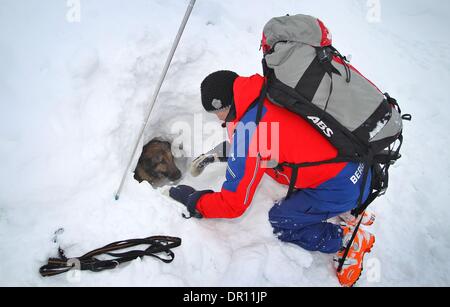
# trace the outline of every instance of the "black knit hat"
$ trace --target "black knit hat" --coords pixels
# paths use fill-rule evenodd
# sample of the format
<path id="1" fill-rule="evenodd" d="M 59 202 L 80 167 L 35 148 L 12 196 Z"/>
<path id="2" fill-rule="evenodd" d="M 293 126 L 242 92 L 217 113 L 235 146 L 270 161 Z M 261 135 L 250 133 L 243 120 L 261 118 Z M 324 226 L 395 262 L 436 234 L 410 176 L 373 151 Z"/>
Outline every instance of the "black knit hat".
<path id="1" fill-rule="evenodd" d="M 203 81 L 201 85 L 201 96 L 202 102 L 204 109 L 208 112 L 216 112 L 231 106 L 233 99 L 233 85 L 235 80 L 238 76 L 235 72 L 229 71 L 217 71 L 207 76 Z"/>

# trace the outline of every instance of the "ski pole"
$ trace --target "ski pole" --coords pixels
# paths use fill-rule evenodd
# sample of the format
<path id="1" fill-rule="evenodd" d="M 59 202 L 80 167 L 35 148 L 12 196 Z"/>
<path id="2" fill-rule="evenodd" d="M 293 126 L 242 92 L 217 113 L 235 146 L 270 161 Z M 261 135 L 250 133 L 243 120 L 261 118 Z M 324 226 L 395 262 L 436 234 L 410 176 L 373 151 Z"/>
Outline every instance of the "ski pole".
<path id="1" fill-rule="evenodd" d="M 191 13 L 196 0 L 191 0 L 189 4 L 172 46 L 160 77 L 154 92 L 145 121 L 142 126 L 139 134 L 133 149 L 132 153 L 122 177 L 120 184 L 115 195 L 115 199 L 118 200 L 125 181 L 125 179 L 130 167 L 137 150 L 138 145 L 141 139 L 149 120 L 152 111 L 161 87 L 171 63 L 173 57 L 183 32 Z"/>

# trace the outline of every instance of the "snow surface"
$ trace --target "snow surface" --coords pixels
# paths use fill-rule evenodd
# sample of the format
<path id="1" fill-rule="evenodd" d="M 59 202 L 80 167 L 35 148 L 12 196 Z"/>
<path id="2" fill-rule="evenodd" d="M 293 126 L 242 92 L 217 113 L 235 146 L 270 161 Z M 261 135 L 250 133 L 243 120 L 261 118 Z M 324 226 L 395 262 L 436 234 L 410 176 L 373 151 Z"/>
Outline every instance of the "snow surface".
<path id="1" fill-rule="evenodd" d="M 114 201 L 113 197 L 145 114 L 147 105 L 188 2 L 184 0 L 89 0 L 81 0 L 81 23 L 71 23 L 66 20 L 67 1 L 3 0 L 0 12 L 0 271 L 0 285 L 43 286 L 47 285 L 200 286 L 338 286 L 331 263 L 331 256 L 306 251 L 296 246 L 279 242 L 272 233 L 266 214 L 274 201 L 284 195 L 286 189 L 267 178 L 263 179 L 252 205 L 243 217 L 235 220 L 185 220 L 181 218 L 182 206 L 164 196 L 164 188 L 155 190 L 146 183 L 138 184 L 129 173 L 120 201 Z M 198 0 L 182 38 L 145 135 L 146 142 L 153 136 L 175 137 L 169 127 L 174 120 L 192 120 L 194 114 L 202 114 L 205 121 L 214 118 L 202 113 L 199 90 L 201 79 L 214 70 L 229 69 L 246 76 L 261 71 L 259 43 L 262 27 L 271 17 L 297 13 L 311 14 L 321 18 L 333 32 L 334 44 L 343 54 L 352 54 L 352 63 L 381 88 L 397 98 L 403 110 L 414 115 L 414 122 L 405 124 L 403 159 L 392 168 L 388 194 L 373 205 L 378 220 L 371 228 L 377 239 L 360 282 L 359 286 L 450 285 L 449 175 L 450 171 L 448 96 L 450 49 L 447 32 L 450 24 L 450 1 L 381 0 L 381 23 L 367 22 L 368 7 L 375 1 L 352 0 L 336 1 Z M 99 273 L 84 272 L 76 278 L 72 274 L 42 279 L 37 271 L 61 244 L 69 256 L 78 256 L 90 250 L 121 239 L 163 234 L 182 237 L 183 245 L 174 250 L 176 257 L 173 263 L 165 264 L 150 258 L 135 261 L 116 270 Z M 187 175 L 181 181 L 200 189 L 219 189 L 224 178 L 225 165 L 213 165 L 198 179 Z M 179 162 L 182 169 L 186 168 L 188 159 Z"/>

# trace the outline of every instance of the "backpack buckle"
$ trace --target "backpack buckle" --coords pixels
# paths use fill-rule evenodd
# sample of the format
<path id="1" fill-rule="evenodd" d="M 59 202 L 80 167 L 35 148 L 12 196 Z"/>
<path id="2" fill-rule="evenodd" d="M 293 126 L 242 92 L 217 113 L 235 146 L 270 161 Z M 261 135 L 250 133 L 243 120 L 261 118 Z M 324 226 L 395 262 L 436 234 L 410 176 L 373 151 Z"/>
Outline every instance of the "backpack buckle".
<path id="1" fill-rule="evenodd" d="M 317 51 L 317 56 L 319 60 L 319 62 L 323 64 L 324 63 L 331 62 L 332 58 L 332 52 L 330 48 L 326 47 L 322 48 L 318 48 Z"/>

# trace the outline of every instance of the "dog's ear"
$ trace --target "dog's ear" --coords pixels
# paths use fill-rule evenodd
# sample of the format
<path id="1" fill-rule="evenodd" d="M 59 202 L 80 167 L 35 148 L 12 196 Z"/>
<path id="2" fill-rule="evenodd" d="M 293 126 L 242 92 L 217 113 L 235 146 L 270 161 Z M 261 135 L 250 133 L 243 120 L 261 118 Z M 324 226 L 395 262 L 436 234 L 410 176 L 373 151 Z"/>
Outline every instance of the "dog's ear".
<path id="1" fill-rule="evenodd" d="M 149 143 L 148 143 L 143 146 L 145 147 L 142 147 L 142 151 L 141 154 L 142 154 L 147 150 L 148 146 L 148 144 L 151 144 Z"/>
<path id="2" fill-rule="evenodd" d="M 163 143 L 165 147 L 166 146 L 169 151 L 171 151 L 171 143 L 167 141 L 161 141 L 162 145 Z"/>
<path id="3" fill-rule="evenodd" d="M 144 180 L 139 176 L 138 171 L 138 170 L 136 167 L 134 174 L 134 179 L 138 181 L 140 183 Z"/>
<path id="4" fill-rule="evenodd" d="M 141 155 L 146 152 L 149 146 L 152 142 L 151 140 L 149 143 L 148 141 L 148 143 L 144 145 L 142 150 Z"/>

